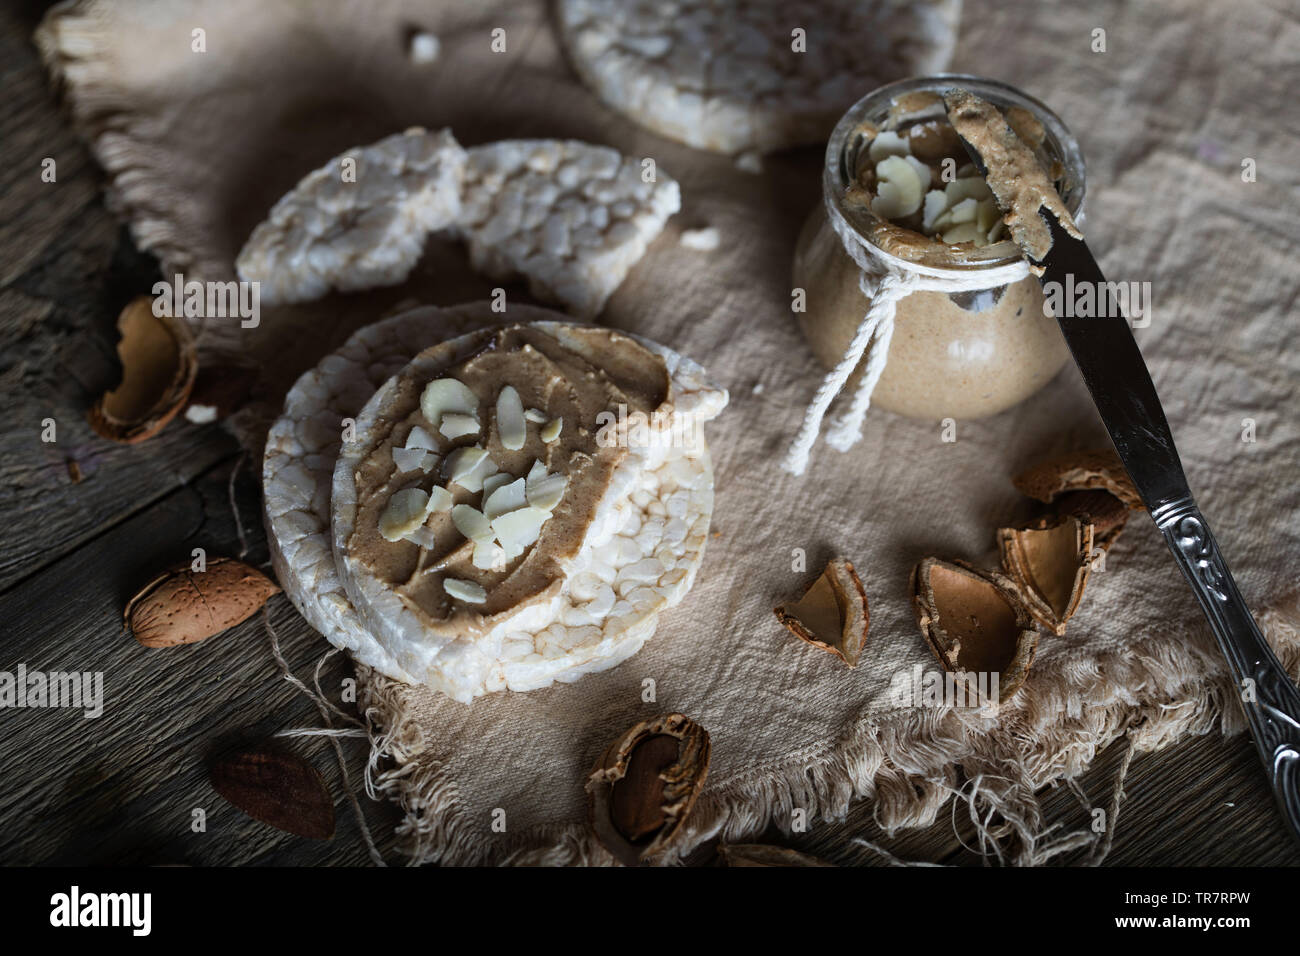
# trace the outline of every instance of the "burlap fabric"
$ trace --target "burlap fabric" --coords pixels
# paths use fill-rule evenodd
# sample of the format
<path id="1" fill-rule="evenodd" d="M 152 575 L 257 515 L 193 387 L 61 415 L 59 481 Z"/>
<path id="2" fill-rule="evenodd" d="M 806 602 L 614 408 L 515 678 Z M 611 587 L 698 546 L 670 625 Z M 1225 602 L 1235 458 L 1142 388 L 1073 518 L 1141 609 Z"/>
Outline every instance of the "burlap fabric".
<path id="1" fill-rule="evenodd" d="M 404 807 L 403 840 L 416 861 L 609 861 L 585 830 L 582 779 L 609 739 L 635 721 L 672 709 L 689 713 L 712 733 L 714 762 L 690 837 L 747 836 L 802 809 L 814 823 L 868 797 L 886 828 L 927 824 L 956 790 L 1009 821 L 1011 861 L 1039 863 L 1062 846 L 1044 832 L 1034 789 L 1081 771 L 1099 750 L 1126 732 L 1136 749 L 1155 749 L 1193 733 L 1239 732 L 1243 724 L 1207 628 L 1149 520 L 1135 517 L 1063 638 L 1043 637 L 1031 679 L 995 722 L 935 708 L 895 709 L 887 691 L 896 673 L 935 664 L 918 635 L 906 593 L 909 567 L 928 553 L 993 563 L 993 528 L 1028 513 L 1008 477 L 1046 454 L 1106 441 L 1078 375 L 1069 368 L 1031 402 L 988 420 L 959 423 L 956 442 L 942 442 L 940 425 L 870 412 L 863 441 L 845 455 L 820 444 L 802 480 L 777 464 L 821 374 L 791 321 L 789 265 L 798 226 L 819 198 L 820 149 L 769 156 L 760 175 L 658 138 L 601 106 L 568 69 L 543 3 L 177 1 L 73 4 L 52 11 L 38 39 L 79 125 L 106 171 L 109 200 L 170 272 L 225 279 L 241 242 L 282 191 L 333 154 L 414 124 L 451 127 L 467 146 L 504 137 L 576 137 L 653 158 L 683 184 L 683 209 L 609 303 L 602 321 L 661 341 L 706 365 L 732 392 L 732 406 L 709 431 L 717 469 L 716 533 L 694 591 L 638 657 L 610 672 L 528 695 L 501 694 L 466 707 L 364 672 L 361 676 L 380 751 L 374 785 Z M 1246 595 L 1288 668 L 1300 667 L 1295 571 L 1300 545 L 1297 292 L 1300 120 L 1291 89 L 1300 21 L 1284 4 L 1254 0 L 1223 6 L 1182 0 L 1084 5 L 967 2 L 954 69 L 997 76 L 1046 100 L 1077 133 L 1088 159 L 1088 237 L 1110 279 L 1153 283 L 1153 322 L 1138 334 L 1197 493 Z M 274 386 L 267 414 L 296 375 L 353 331 L 407 297 L 444 305 L 485 295 L 493 284 L 473 275 L 459 246 L 435 243 L 407 287 L 264 313 L 259 329 L 208 325 L 203 345 L 261 361 Z M 872 601 L 872 630 L 863 665 L 854 670 L 788 636 L 770 613 L 838 552 L 855 560 Z M 418 27 L 441 38 L 439 61 L 424 67 L 406 59 L 406 37 Z M 677 244 L 683 228 L 717 227 L 722 245 L 704 253 Z M 490 30 L 506 29 L 507 53 L 490 52 Z M 207 53 L 192 53 L 193 29 L 205 30 Z"/>

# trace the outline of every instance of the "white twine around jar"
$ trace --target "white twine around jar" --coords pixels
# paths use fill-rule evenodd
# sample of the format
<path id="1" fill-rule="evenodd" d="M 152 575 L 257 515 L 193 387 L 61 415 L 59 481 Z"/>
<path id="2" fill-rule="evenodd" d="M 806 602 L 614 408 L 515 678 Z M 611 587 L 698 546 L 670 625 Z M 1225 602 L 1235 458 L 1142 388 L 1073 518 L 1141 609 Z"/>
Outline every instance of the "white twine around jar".
<path id="1" fill-rule="evenodd" d="M 875 387 L 885 367 L 899 301 L 918 290 L 950 293 L 995 288 L 1022 280 L 1030 274 L 1027 261 L 1023 257 L 999 266 L 972 269 L 966 272 L 931 267 L 890 256 L 869 242 L 850 224 L 835 202 L 826 202 L 828 218 L 844 249 L 859 268 L 859 288 L 871 303 L 841 359 L 824 378 L 805 413 L 798 432 L 786 454 L 782 467 L 797 476 L 804 473 L 828 408 L 861 362 L 861 377 L 847 409 L 833 420 L 827 432 L 827 442 L 842 453 L 860 441 L 863 423 Z"/>

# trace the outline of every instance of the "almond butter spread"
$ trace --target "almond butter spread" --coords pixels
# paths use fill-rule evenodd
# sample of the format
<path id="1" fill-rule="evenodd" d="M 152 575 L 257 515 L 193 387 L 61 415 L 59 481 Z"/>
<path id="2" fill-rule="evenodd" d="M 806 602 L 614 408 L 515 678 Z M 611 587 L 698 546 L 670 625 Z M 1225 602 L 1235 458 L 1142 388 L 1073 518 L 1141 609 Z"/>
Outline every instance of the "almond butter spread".
<path id="1" fill-rule="evenodd" d="M 396 594 L 433 631 L 454 636 L 482 633 L 507 616 L 559 593 L 567 563 L 576 556 L 627 448 L 599 440 L 601 412 L 653 415 L 670 413 L 670 382 L 664 360 L 629 337 L 604 328 L 570 326 L 557 336 L 523 324 L 484 331 L 468 353 L 451 354 L 440 345 L 425 351 L 403 371 L 392 400 L 369 435 L 359 437 L 371 445 L 355 474 L 357 517 L 347 545 L 349 555 Z"/>
<path id="2" fill-rule="evenodd" d="M 1043 208 L 1056 217 L 1067 232 L 1078 239 L 1082 236 L 1055 188 L 1029 146 L 1025 144 L 993 105 L 965 90 L 954 89 L 946 92 L 944 98 L 949 118 L 955 131 L 978 153 L 986 169 L 985 179 L 1003 212 L 1002 219 L 1017 244 L 1034 262 L 1042 262 L 1052 247 L 1051 232 L 1038 211 Z"/>

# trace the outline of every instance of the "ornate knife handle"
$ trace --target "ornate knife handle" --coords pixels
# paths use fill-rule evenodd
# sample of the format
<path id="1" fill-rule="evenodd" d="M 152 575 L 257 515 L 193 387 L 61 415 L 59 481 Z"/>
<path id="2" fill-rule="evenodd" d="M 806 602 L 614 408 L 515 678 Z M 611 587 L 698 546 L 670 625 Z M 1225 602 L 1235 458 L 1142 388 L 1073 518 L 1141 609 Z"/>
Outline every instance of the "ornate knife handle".
<path id="1" fill-rule="evenodd" d="M 1256 745 L 1276 799 L 1293 836 L 1300 842 L 1300 692 L 1278 661 L 1259 630 L 1233 580 L 1210 529 L 1194 502 L 1189 498 L 1156 508 L 1152 515 L 1205 613 L 1220 647 L 1228 661 Z"/>

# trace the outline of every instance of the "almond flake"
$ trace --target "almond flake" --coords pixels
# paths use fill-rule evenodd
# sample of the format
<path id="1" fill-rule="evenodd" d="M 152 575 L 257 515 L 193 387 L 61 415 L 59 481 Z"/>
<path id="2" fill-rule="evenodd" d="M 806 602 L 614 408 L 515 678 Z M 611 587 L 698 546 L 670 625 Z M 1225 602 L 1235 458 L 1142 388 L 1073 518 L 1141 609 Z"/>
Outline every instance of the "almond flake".
<path id="1" fill-rule="evenodd" d="M 450 510 L 453 522 L 458 531 L 468 539 L 476 541 L 493 537 L 493 528 L 484 514 L 477 509 L 465 504 L 457 504 Z"/>
<path id="2" fill-rule="evenodd" d="M 424 448 L 398 448 L 394 447 L 392 451 L 392 457 L 395 467 L 402 473 L 413 471 L 421 467 L 425 457 L 428 453 Z"/>
<path id="3" fill-rule="evenodd" d="M 558 417 L 549 421 L 540 431 L 540 437 L 543 442 L 548 444 L 557 440 L 561 432 L 563 424 L 563 417 Z"/>
<path id="4" fill-rule="evenodd" d="M 438 447 L 437 442 L 425 428 L 417 425 L 413 427 L 408 434 L 405 444 L 406 449 L 423 449 L 431 451 L 436 451 Z"/>
<path id="5" fill-rule="evenodd" d="M 429 493 L 428 503 L 426 507 L 426 513 L 430 514 L 448 511 L 453 506 L 454 497 L 447 489 L 441 486 L 434 486 Z"/>
<path id="6" fill-rule="evenodd" d="M 550 516 L 549 512 L 529 506 L 499 516 L 491 522 L 492 529 L 505 552 L 507 558 L 513 558 L 523 553 L 525 549 L 535 543 L 539 537 L 542 526 Z"/>
<path id="7" fill-rule="evenodd" d="M 480 429 L 480 425 L 477 416 L 453 412 L 444 414 L 439 425 L 439 432 L 447 438 L 451 440 L 478 433 Z"/>
<path id="8" fill-rule="evenodd" d="M 532 507 L 546 511 L 553 511 L 562 499 L 568 479 L 565 475 L 558 474 L 544 476 L 527 483 L 526 490 L 527 504 Z"/>
<path id="9" fill-rule="evenodd" d="M 476 415 L 478 410 L 478 400 L 474 392 L 461 382 L 453 378 L 445 378 L 430 382 L 425 388 L 421 396 L 420 405 L 422 414 L 430 423 L 439 423 L 447 412 L 453 412 L 471 415 Z"/>
<path id="10" fill-rule="evenodd" d="M 487 595 L 483 587 L 474 582 L 451 578 L 444 578 L 443 585 L 445 592 L 451 597 L 466 603 L 477 604 L 485 602 Z"/>
<path id="11" fill-rule="evenodd" d="M 509 484 L 515 479 L 509 472 L 498 472 L 483 479 L 482 492 L 485 502 L 499 488 Z"/>
<path id="12" fill-rule="evenodd" d="M 548 419 L 546 413 L 541 410 L 534 408 L 529 408 L 524 411 L 525 420 L 534 424 L 544 424 Z"/>
<path id="13" fill-rule="evenodd" d="M 492 540 L 484 538 L 475 541 L 473 551 L 472 562 L 477 569 L 484 570 L 503 569 L 506 562 L 505 553 L 501 547 Z"/>
<path id="14" fill-rule="evenodd" d="M 489 521 L 503 514 L 522 508 L 532 502 L 526 497 L 525 484 L 525 479 L 520 478 L 495 490 L 490 496 L 485 497 L 483 504 L 483 513 Z"/>
<path id="15" fill-rule="evenodd" d="M 419 488 L 408 488 L 394 492 L 378 522 L 379 533 L 388 541 L 395 542 L 412 532 L 424 522 L 428 500 L 428 494 Z"/>
<path id="16" fill-rule="evenodd" d="M 502 388 L 498 396 L 496 409 L 498 434 L 503 447 L 508 450 L 521 450 L 527 438 L 527 425 L 522 404 L 518 392 L 511 386 L 507 385 Z"/>

